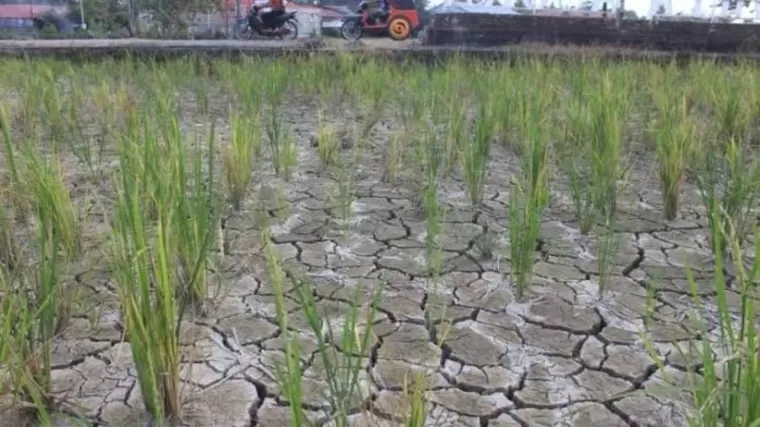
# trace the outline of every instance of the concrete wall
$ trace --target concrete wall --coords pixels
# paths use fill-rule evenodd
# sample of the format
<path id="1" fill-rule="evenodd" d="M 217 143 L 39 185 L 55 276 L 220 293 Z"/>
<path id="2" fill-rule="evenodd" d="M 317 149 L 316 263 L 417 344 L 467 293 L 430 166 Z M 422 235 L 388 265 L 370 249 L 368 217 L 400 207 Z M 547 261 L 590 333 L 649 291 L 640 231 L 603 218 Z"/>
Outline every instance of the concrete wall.
<path id="1" fill-rule="evenodd" d="M 613 19 L 552 17 L 517 15 L 445 14 L 436 14 L 426 31 L 424 43 L 434 45 L 463 44 L 481 46 L 495 46 L 525 42 L 539 42 L 552 44 L 605 45 L 615 45 L 665 50 L 692 50 L 717 52 L 760 51 L 760 25 L 742 24 L 720 24 L 703 22 L 673 21 L 646 21 L 642 20 L 622 21 L 618 27 Z"/>
<path id="2" fill-rule="evenodd" d="M 296 16 L 298 21 L 298 28 L 299 38 L 307 38 L 312 36 L 321 37 L 322 17 L 319 13 L 311 13 L 299 10 Z"/>

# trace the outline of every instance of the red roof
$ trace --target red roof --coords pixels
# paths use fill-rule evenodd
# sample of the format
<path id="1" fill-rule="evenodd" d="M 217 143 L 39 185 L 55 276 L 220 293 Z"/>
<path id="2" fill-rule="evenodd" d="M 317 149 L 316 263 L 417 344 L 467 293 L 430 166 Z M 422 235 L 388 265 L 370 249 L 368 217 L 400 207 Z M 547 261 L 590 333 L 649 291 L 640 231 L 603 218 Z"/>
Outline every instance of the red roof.
<path id="1" fill-rule="evenodd" d="M 44 13 L 52 11 L 55 15 L 61 15 L 67 13 L 69 7 L 63 6 L 55 6 L 40 4 L 15 4 L 13 5 L 0 5 L 0 18 L 21 19 L 30 19 L 44 14 Z"/>

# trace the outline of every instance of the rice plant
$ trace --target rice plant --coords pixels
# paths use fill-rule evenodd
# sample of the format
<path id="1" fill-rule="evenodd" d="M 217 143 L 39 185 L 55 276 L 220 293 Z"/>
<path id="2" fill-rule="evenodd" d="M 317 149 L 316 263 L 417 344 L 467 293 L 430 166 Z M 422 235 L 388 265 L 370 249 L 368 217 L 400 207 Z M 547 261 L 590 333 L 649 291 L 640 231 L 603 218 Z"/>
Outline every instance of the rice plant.
<path id="1" fill-rule="evenodd" d="M 335 163 L 337 155 L 339 154 L 340 142 L 337 137 L 336 132 L 334 128 L 324 123 L 324 117 L 320 114 L 318 118 L 317 150 L 320 160 L 326 165 L 331 165 Z"/>
<path id="2" fill-rule="evenodd" d="M 742 69 L 731 73 L 731 78 L 700 82 L 704 84 L 703 88 L 707 88 L 709 100 L 718 125 L 719 138 L 726 140 L 733 139 L 739 141 L 749 137 L 750 129 L 758 107 L 753 88 L 747 87 L 747 83 L 751 82 L 751 78 Z"/>
<path id="3" fill-rule="evenodd" d="M 701 366 L 699 379 L 692 371 L 682 389 L 693 397 L 694 409 L 687 416 L 690 427 L 746 426 L 755 425 L 760 421 L 760 411 L 756 404 L 760 391 L 760 366 L 758 358 L 758 334 L 756 320 L 757 283 L 760 278 L 760 265 L 756 260 L 749 268 L 744 264 L 741 245 L 734 226 L 723 227 L 732 220 L 716 206 L 710 211 L 712 228 L 711 233 L 716 251 L 714 284 L 715 288 L 714 306 L 717 310 L 716 317 L 703 315 L 708 309 L 700 294 L 700 290 L 691 268 L 687 267 L 687 277 L 695 307 L 693 311 L 696 329 L 706 338 L 717 322 L 717 342 L 711 343 L 710 339 L 703 339 L 696 345 L 697 353 L 696 359 L 688 357 L 681 344 L 677 344 L 677 352 L 691 364 Z M 735 255 L 733 263 L 736 276 L 733 281 L 733 289 L 739 294 L 738 313 L 729 301 L 728 277 L 724 273 L 726 265 L 722 252 L 723 248 L 729 248 Z M 665 368 L 650 339 L 644 339 L 648 352 L 660 369 Z M 756 239 L 754 250 L 760 250 L 760 239 Z M 672 383 L 663 369 L 666 379 Z"/>
<path id="4" fill-rule="evenodd" d="M 610 217 L 615 215 L 617 207 L 618 192 L 617 188 L 618 180 L 621 176 L 621 136 L 620 113 L 620 99 L 608 74 L 603 74 L 600 91 L 595 93 L 591 100 L 591 145 L 590 149 L 592 181 L 596 184 L 595 207 L 602 217 Z"/>
<path id="5" fill-rule="evenodd" d="M 725 215 L 709 216 L 710 228 L 724 228 L 742 244 L 749 233 L 755 220 L 753 212 L 760 189 L 760 165 L 757 152 L 752 147 L 734 139 L 726 140 L 714 140 L 705 144 L 697 153 L 694 162 L 693 175 L 707 211 L 719 210 L 725 212 Z M 719 253 L 726 254 L 727 247 L 717 248 L 717 244 L 725 244 L 725 240 L 711 243 L 715 256 Z M 721 224 L 713 224 L 716 219 Z"/>
<path id="6" fill-rule="evenodd" d="M 262 227 L 262 238 L 264 245 L 267 272 L 274 291 L 275 301 L 276 319 L 285 344 L 285 360 L 284 364 L 276 366 L 277 381 L 290 406 L 291 420 L 291 426 L 298 427 L 305 425 L 306 421 L 302 408 L 303 398 L 302 393 L 302 378 L 301 353 L 297 339 L 290 336 L 291 332 L 288 328 L 288 315 L 285 308 L 285 283 L 286 277 L 279 260 L 276 250 L 269 237 L 267 227 Z"/>
<path id="7" fill-rule="evenodd" d="M 404 427 L 423 427 L 426 423 L 428 415 L 428 409 L 429 403 L 425 395 L 426 385 L 426 380 L 425 375 L 421 373 L 414 374 L 411 380 L 405 375 L 403 390 L 402 391 L 403 395 L 402 400 L 407 406 L 403 414 Z"/>
<path id="8" fill-rule="evenodd" d="M 659 103 L 659 120 L 656 126 L 656 150 L 658 158 L 659 173 L 663 205 L 663 214 L 666 220 L 673 220 L 677 217 L 680 206 L 679 200 L 688 162 L 692 157 L 692 153 L 697 135 L 691 113 L 688 108 L 689 103 L 684 95 L 673 101 L 672 96 L 663 94 Z"/>
<path id="9" fill-rule="evenodd" d="M 403 166 L 403 149 L 402 147 L 404 135 L 400 132 L 395 132 L 391 135 L 385 157 L 385 167 L 383 177 L 383 181 L 391 183 L 396 182 L 396 181 Z"/>
<path id="10" fill-rule="evenodd" d="M 164 425 L 168 419 L 173 425 L 180 419 L 179 334 L 182 315 L 190 302 L 199 294 L 200 282 L 204 280 L 207 257 L 217 229 L 207 210 L 202 212 L 198 209 L 213 208 L 213 201 L 206 201 L 199 175 L 200 161 L 196 163 L 194 182 L 188 196 L 187 179 L 184 168 L 185 150 L 176 128 L 166 116 L 168 127 L 160 131 L 165 135 L 164 148 L 160 147 L 148 117 L 142 117 L 145 131 L 143 140 L 124 140 L 120 145 L 120 170 L 116 178 L 117 201 L 115 217 L 112 222 L 113 234 L 112 263 L 126 325 L 127 337 L 131 347 L 141 392 L 146 407 L 158 425 Z M 158 152 L 161 148 L 164 152 L 164 161 L 160 169 L 145 161 L 145 153 Z M 153 211 L 146 209 L 145 202 L 152 203 Z M 209 169 L 209 176 L 213 176 L 213 169 Z"/>
<path id="11" fill-rule="evenodd" d="M 718 353 L 726 356 L 724 360 L 717 360 L 706 339 L 700 353 L 703 367 L 703 380 L 694 384 L 693 396 L 699 412 L 691 418 L 690 424 L 696 427 L 729 426 L 740 426 L 753 425 L 760 421 L 760 411 L 755 403 L 760 396 L 760 364 L 757 355 L 758 348 L 756 316 L 756 285 L 760 276 L 760 265 L 756 260 L 749 271 L 744 265 L 740 241 L 734 233 L 735 227 L 717 229 L 713 234 L 713 239 L 719 242 L 716 247 L 729 247 L 735 255 L 734 268 L 736 274 L 734 285 L 741 297 L 738 324 L 730 309 L 726 293 L 726 278 L 723 274 L 722 255 L 716 254 L 716 274 L 715 278 L 718 313 L 719 334 Z M 693 276 L 689 274 L 693 297 L 698 308 L 702 306 Z M 754 250 L 760 249 L 760 243 L 756 243 Z M 716 217 L 713 223 L 722 223 Z M 711 215 L 721 215 L 716 210 Z"/>
<path id="12" fill-rule="evenodd" d="M 587 235 L 596 224 L 599 214 L 596 208 L 597 191 L 600 186 L 591 171 L 591 162 L 586 153 L 590 142 L 589 130 L 591 126 L 591 116 L 587 107 L 579 102 L 572 102 L 568 108 L 568 122 L 564 128 L 564 140 L 559 149 L 559 162 L 568 180 L 572 204 L 579 222 L 579 230 L 582 235 Z"/>
<path id="13" fill-rule="evenodd" d="M 515 179 L 512 184 L 509 202 L 509 216 L 510 220 L 509 235 L 511 255 L 511 279 L 516 288 L 517 298 L 522 298 L 532 279 L 532 273 L 535 260 L 535 251 L 539 238 L 541 209 L 538 200 L 541 196 L 533 193 L 530 188 L 523 185 Z"/>
<path id="14" fill-rule="evenodd" d="M 473 140 L 464 145 L 461 155 L 461 164 L 470 200 L 473 206 L 479 205 L 483 201 L 487 169 L 493 135 L 495 128 L 495 114 L 491 104 L 486 101 L 481 101 L 478 110 L 478 114 L 476 118 L 473 133 Z"/>
<path id="15" fill-rule="evenodd" d="M 430 129 L 424 134 L 423 139 L 425 158 L 425 168 L 427 175 L 423 198 L 425 207 L 427 232 L 426 235 L 426 256 L 427 268 L 430 274 L 440 270 L 441 255 L 442 248 L 439 248 L 437 241 L 441 231 L 441 208 L 438 197 L 438 189 L 439 171 L 443 161 L 441 146 L 434 129 Z"/>
<path id="16" fill-rule="evenodd" d="M 264 88 L 262 95 L 263 99 L 268 102 L 267 115 L 265 126 L 273 166 L 276 176 L 280 177 L 283 174 L 287 174 L 291 161 L 294 160 L 292 150 L 289 146 L 290 142 L 287 129 L 284 125 L 281 116 L 285 92 L 288 86 L 288 80 L 287 71 L 284 67 L 277 63 L 273 63 L 270 70 L 267 70 L 267 78 L 262 80 L 267 82 Z"/>
<path id="17" fill-rule="evenodd" d="M 539 234 L 542 213 L 548 204 L 549 167 L 550 153 L 549 141 L 540 109 L 535 107 L 529 107 L 530 113 L 523 118 L 521 136 L 526 138 L 521 161 L 521 173 L 518 178 L 514 178 L 510 189 L 509 210 L 510 225 L 509 234 L 512 266 L 511 267 L 512 281 L 516 288 L 518 298 L 522 298 L 531 280 Z M 541 102 L 535 99 L 531 102 Z"/>
<path id="18" fill-rule="evenodd" d="M 343 235 L 347 238 L 349 234 L 351 222 L 351 215 L 353 211 L 353 204 L 355 200 L 354 189 L 354 174 L 355 158 L 350 161 L 345 162 L 338 168 L 337 189 L 337 198 L 339 215 L 342 226 Z"/>
<path id="19" fill-rule="evenodd" d="M 368 138 L 374 128 L 383 116 L 385 110 L 384 106 L 384 102 L 388 89 L 388 74 L 385 68 L 380 64 L 374 61 L 370 61 L 359 68 L 355 74 L 352 74 L 348 84 L 352 91 L 354 96 L 358 101 L 363 120 L 357 140 L 362 143 Z"/>
<path id="20" fill-rule="evenodd" d="M 53 357 L 53 342 L 68 324 L 71 303 L 70 294 L 62 285 L 61 278 L 65 273 L 66 262 L 81 255 L 80 230 L 75 210 L 56 164 L 47 162 L 27 152 L 28 187 L 36 216 L 36 246 L 39 252 L 32 271 L 20 271 L 21 265 L 15 264 L 13 273 L 7 274 L 6 266 L 0 265 L 0 294 L 4 312 L 0 313 L 3 333 L 8 340 L 3 345 L 4 360 L 0 360 L 4 365 L 9 367 L 10 380 L 13 390 L 22 401 L 30 404 L 37 409 L 37 416 L 44 422 L 50 422 L 46 411 L 54 406 L 52 379 Z"/>
<path id="21" fill-rule="evenodd" d="M 25 169 L 24 178 L 28 190 L 34 201 L 34 206 L 39 222 L 42 226 L 51 228 L 50 232 L 55 233 L 56 241 L 67 255 L 75 258 L 82 254 L 82 231 L 79 214 L 71 199 L 69 191 L 66 187 L 62 173 L 62 167 L 55 157 L 48 159 L 42 158 L 30 150 L 26 150 L 23 157 Z"/>
<path id="22" fill-rule="evenodd" d="M 0 134 L 2 134 L 7 173 L 8 190 L 10 198 L 10 203 L 13 208 L 13 217 L 25 222 L 31 209 L 30 203 L 25 196 L 24 184 L 20 172 L 20 166 L 17 159 L 17 151 L 12 138 L 11 121 L 8 113 L 3 104 L 0 104 Z"/>
<path id="23" fill-rule="evenodd" d="M 658 175 L 665 219 L 692 221 L 685 178 L 696 183 L 706 210 L 716 269 L 714 304 L 694 299 L 700 315 L 717 304 L 719 343 L 704 343 L 699 366 L 705 381 L 689 387 L 698 405 L 691 420 L 693 426 L 750 425 L 756 421 L 757 373 L 754 294 L 760 268 L 745 265 L 753 255 L 746 245 L 755 226 L 760 176 L 757 148 L 760 75 L 753 66 L 696 62 L 687 66 L 595 61 L 516 60 L 512 65 L 455 60 L 434 68 L 342 54 L 330 58 L 224 61 L 197 65 L 195 61 L 115 60 L 76 66 L 64 61 L 2 60 L 0 126 L 0 371 L 21 406 L 35 409 L 41 425 L 50 425 L 57 398 L 51 351 L 65 337 L 72 314 L 70 275 L 100 296 L 100 280 L 88 282 L 80 265 L 105 250 L 110 265 L 93 267 L 115 286 L 142 398 L 156 425 L 183 423 L 179 380 L 181 320 L 189 309 L 212 318 L 209 286 L 231 275 L 257 274 L 263 259 L 268 277 L 256 279 L 254 287 L 269 283 L 274 289 L 273 315 L 285 358 L 277 366 L 277 403 L 290 405 L 292 426 L 310 425 L 307 414 L 317 410 L 304 376 L 314 374 L 313 361 L 322 366 L 325 421 L 344 426 L 371 401 L 366 391 L 368 362 L 372 360 L 376 319 L 379 289 L 368 299 L 366 286 L 358 286 L 341 318 L 326 318 L 322 309 L 329 287 L 318 286 L 301 273 L 300 257 L 324 243 L 324 269 L 339 276 L 361 273 L 363 278 L 410 276 L 386 265 L 390 245 L 406 254 L 420 248 L 426 256 L 424 322 L 434 343 L 442 348 L 452 322 L 438 293 L 449 236 L 446 206 L 454 206 L 452 222 L 485 229 L 466 250 L 497 256 L 498 244 L 486 240 L 495 228 L 508 230 L 511 281 L 518 299 L 527 297 L 538 257 L 560 256 L 539 235 L 550 196 L 568 196 L 583 235 L 595 233 L 599 295 L 611 287 L 620 239 L 636 221 L 618 222 L 617 206 L 644 222 L 652 206 L 643 188 L 630 198 L 625 188 L 629 153 L 636 162 L 658 155 L 650 171 L 637 168 L 631 177 Z M 404 406 L 392 417 L 409 427 L 433 423 L 422 374 L 403 381 Z M 377 250 L 357 240 L 378 224 L 387 224 L 390 237 Z M 334 122 L 356 123 L 353 153 L 346 157 Z M 247 200 L 271 161 L 274 179 L 247 213 Z M 294 314 L 304 318 L 317 347 L 313 355 L 295 329 Z M 216 131 L 223 107 L 228 107 L 229 141 L 218 147 Z M 347 241 L 342 246 L 329 237 L 325 225 L 339 220 Z M 334 176 L 335 194 L 321 207 L 325 175 Z M 649 288 L 648 316 L 662 309 L 657 289 Z M 550 160 L 559 166 L 566 184 L 551 182 Z M 296 164 L 312 155 L 323 165 L 317 171 Z M 217 248 L 236 257 L 228 267 L 213 255 Z M 286 264 L 277 255 L 280 249 L 296 250 L 296 258 Z M 317 133 L 313 151 L 301 150 L 305 135 Z M 305 236 L 278 247 L 272 242 L 275 228 L 284 240 Z M 508 184 L 513 151 L 521 169 Z M 551 209 L 551 220 L 567 223 L 564 212 Z M 369 222 L 358 221 L 353 208 L 364 207 Z M 706 317 L 700 337 L 715 336 Z M 91 201 L 105 214 L 90 221 Z M 472 208 L 456 206 L 463 189 Z M 372 251 L 353 260 L 343 250 Z M 266 226 L 269 215 L 282 219 L 276 228 Z M 578 248 L 573 233 L 563 243 Z M 314 114 L 317 120 L 300 120 L 302 114 Z M 486 201 L 486 182 L 495 197 Z M 405 83 L 387 91 L 393 80 Z M 245 304 L 263 302 L 247 296 Z"/>
<path id="24" fill-rule="evenodd" d="M 35 307 L 35 301 L 25 289 L 27 285 L 23 280 L 23 276 L 10 273 L 0 266 L 0 329 L 0 364 L 5 367 L 0 373 L 0 381 L 3 393 L 12 392 L 15 404 L 34 411 L 33 416 L 41 425 L 52 425 L 50 410 L 54 408 L 50 387 L 49 366 L 44 363 L 50 359 L 43 354 L 49 346 L 40 341 L 42 328 L 40 321 L 44 307 Z"/>
<path id="25" fill-rule="evenodd" d="M 214 245 L 221 217 L 221 208 L 218 202 L 219 197 L 215 183 L 215 129 L 212 123 L 207 150 L 198 149 L 193 163 L 192 175 L 188 177 L 185 169 L 184 158 L 180 155 L 176 157 L 177 176 L 180 186 L 177 190 L 177 198 L 173 231 L 176 235 L 179 266 L 178 271 L 179 286 L 184 291 L 190 293 L 190 298 L 196 306 L 203 311 L 204 304 L 209 295 L 207 286 L 209 281 L 208 272 L 211 266 L 210 252 Z M 175 143 L 182 144 L 181 138 L 175 131 L 174 136 L 179 138 Z"/>
<path id="26" fill-rule="evenodd" d="M 597 262 L 599 293 L 600 298 L 608 287 L 611 275 L 612 261 L 617 253 L 619 247 L 620 239 L 614 229 L 614 217 L 606 217 L 603 231 L 598 236 L 598 244 L 596 256 Z"/>
<path id="27" fill-rule="evenodd" d="M 447 102 L 448 106 L 448 114 L 446 128 L 446 154 L 445 165 L 447 174 L 452 172 L 459 160 L 464 146 L 466 126 L 468 122 L 466 113 L 468 104 L 461 102 L 461 100 L 452 96 L 452 98 Z"/>
<path id="28" fill-rule="evenodd" d="M 248 194 L 253 184 L 253 173 L 254 163 L 261 144 L 261 135 L 257 117 L 248 117 L 244 118 L 238 114 L 233 114 L 230 120 L 230 144 L 224 152 L 224 169 L 229 201 L 237 212 L 241 209 L 243 201 Z"/>
<path id="29" fill-rule="evenodd" d="M 5 202 L 10 196 L 6 194 L 9 190 L 0 188 L 0 264 L 12 271 L 18 267 L 20 262 L 20 251 L 14 233 L 13 220 L 10 213 L 5 204 Z"/>
<path id="30" fill-rule="evenodd" d="M 357 287 L 350 303 L 349 309 L 340 319 L 341 329 L 337 331 L 333 330 L 332 319 L 324 319 L 317 309 L 313 285 L 305 280 L 298 280 L 295 284 L 296 299 L 305 316 L 310 329 L 317 336 L 317 356 L 323 365 L 327 387 L 324 398 L 329 402 L 330 416 L 338 426 L 349 426 L 348 416 L 357 408 L 357 400 L 369 397 L 362 395 L 366 386 L 360 374 L 364 371 L 364 358 L 369 357 L 373 335 L 373 326 L 377 313 L 377 308 L 384 287 L 378 285 L 373 292 L 365 310 L 360 310 L 360 297 L 364 291 L 361 287 Z"/>
<path id="31" fill-rule="evenodd" d="M 139 184 L 141 172 L 136 159 L 123 152 L 121 160 L 122 170 L 118 185 L 116 216 L 113 222 L 114 232 L 113 267 L 122 307 L 128 339 L 131 347 L 144 404 L 159 426 L 165 425 L 166 419 L 180 419 L 179 372 L 179 337 L 180 317 L 186 302 L 178 295 L 176 271 L 173 264 L 178 258 L 176 244 L 171 233 L 173 217 L 171 194 L 162 194 L 163 198 L 156 200 L 156 224 L 155 237 L 151 238 L 149 219 L 145 214 L 144 200 L 148 197 Z M 165 174 L 164 179 L 176 179 L 172 171 Z"/>
<path id="32" fill-rule="evenodd" d="M 296 143 L 294 135 L 288 132 L 284 137 L 279 160 L 280 170 L 282 173 L 282 177 L 286 180 L 290 180 L 292 176 L 293 168 L 297 165 L 298 155 Z"/>

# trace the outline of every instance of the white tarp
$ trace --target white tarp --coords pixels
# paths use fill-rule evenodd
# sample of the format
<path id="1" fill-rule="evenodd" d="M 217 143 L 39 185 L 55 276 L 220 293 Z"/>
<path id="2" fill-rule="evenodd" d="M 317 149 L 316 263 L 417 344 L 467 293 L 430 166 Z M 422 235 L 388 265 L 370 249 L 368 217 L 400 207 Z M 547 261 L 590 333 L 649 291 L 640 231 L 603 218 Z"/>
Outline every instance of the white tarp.
<path id="1" fill-rule="evenodd" d="M 449 4 L 444 4 L 434 7 L 428 11 L 432 14 L 444 13 L 447 14 L 484 14 L 507 15 L 523 15 L 520 13 L 515 11 L 512 7 L 506 6 L 499 6 L 454 2 Z"/>

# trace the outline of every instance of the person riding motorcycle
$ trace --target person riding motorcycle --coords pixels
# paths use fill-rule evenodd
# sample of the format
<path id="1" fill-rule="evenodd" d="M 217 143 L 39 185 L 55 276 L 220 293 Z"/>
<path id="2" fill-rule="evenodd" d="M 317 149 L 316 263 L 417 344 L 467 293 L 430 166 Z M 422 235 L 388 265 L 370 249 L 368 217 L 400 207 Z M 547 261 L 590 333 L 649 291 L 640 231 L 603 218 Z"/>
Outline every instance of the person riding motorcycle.
<path id="1" fill-rule="evenodd" d="M 271 11 L 261 14 L 261 20 L 263 24 L 265 29 L 274 29 L 277 23 L 278 18 L 285 14 L 285 7 L 284 0 L 269 0 L 265 3 L 257 6 L 257 7 L 262 8 L 270 7 Z"/>
<path id="2" fill-rule="evenodd" d="M 385 0 L 364 0 L 359 8 L 369 15 L 368 16 L 370 23 L 384 20 L 387 15 L 387 4 Z"/>

